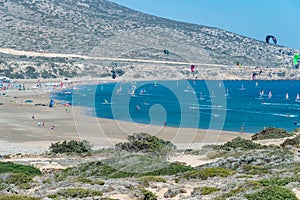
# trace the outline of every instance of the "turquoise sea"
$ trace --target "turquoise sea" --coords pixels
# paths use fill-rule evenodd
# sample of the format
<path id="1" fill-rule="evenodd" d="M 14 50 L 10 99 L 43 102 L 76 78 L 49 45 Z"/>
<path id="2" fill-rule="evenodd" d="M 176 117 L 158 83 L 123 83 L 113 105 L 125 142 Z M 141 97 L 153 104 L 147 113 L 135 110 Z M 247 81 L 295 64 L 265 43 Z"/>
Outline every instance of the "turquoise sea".
<path id="1" fill-rule="evenodd" d="M 241 132 L 242 127 L 247 132 L 255 133 L 269 126 L 281 128 L 291 131 L 300 126 L 300 99 L 297 98 L 297 94 L 300 94 L 300 81 L 229 81 L 177 80 L 172 81 L 150 81 L 106 83 L 98 85 L 83 85 L 51 94 L 53 99 L 69 102 L 73 105 L 85 107 L 88 115 L 94 115 L 96 117 L 128 121 L 133 121 L 138 123 L 164 125 L 178 127 L 183 127 L 224 130 Z"/>

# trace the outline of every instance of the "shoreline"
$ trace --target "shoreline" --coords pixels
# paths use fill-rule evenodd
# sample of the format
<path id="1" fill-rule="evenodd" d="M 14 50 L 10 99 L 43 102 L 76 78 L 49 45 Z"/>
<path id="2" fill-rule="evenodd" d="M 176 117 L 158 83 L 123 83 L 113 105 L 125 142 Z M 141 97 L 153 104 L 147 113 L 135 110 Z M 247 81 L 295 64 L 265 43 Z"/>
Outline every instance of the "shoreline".
<path id="1" fill-rule="evenodd" d="M 76 139 L 77 140 L 87 140 L 96 148 L 102 148 L 114 146 L 116 143 L 123 142 L 127 139 L 128 134 L 142 132 L 146 132 L 172 142 L 179 148 L 201 148 L 204 144 L 223 143 L 231 140 L 236 137 L 240 136 L 246 138 L 250 138 L 251 134 L 249 132 L 242 135 L 238 132 L 234 132 L 218 130 L 195 129 L 189 128 L 180 128 L 164 126 L 148 125 L 122 121 L 92 117 L 85 114 L 83 108 L 75 106 L 65 106 L 56 101 L 54 107 L 49 109 L 50 91 L 38 88 L 22 91 L 15 89 L 9 89 L 2 92 L 6 94 L 0 97 L 0 102 L 4 103 L 0 107 L 0 112 L 2 117 L 0 120 L 0 129 L 1 137 L 0 142 L 1 146 L 0 151 L 0 155 L 22 153 L 35 153 L 47 151 L 51 144 L 59 141 Z M 75 84 L 99 83 L 106 80 L 80 80 Z M 23 82 L 27 85 L 33 84 L 38 80 L 28 80 Z M 33 101 L 29 103 L 24 102 L 28 99 Z M 41 80 L 42 84 L 50 80 Z M 36 106 L 36 104 L 42 105 L 46 106 Z M 44 121 L 44 126 L 40 124 Z M 32 118 L 33 113 L 35 118 Z M 50 129 L 54 126 L 53 130 Z"/>

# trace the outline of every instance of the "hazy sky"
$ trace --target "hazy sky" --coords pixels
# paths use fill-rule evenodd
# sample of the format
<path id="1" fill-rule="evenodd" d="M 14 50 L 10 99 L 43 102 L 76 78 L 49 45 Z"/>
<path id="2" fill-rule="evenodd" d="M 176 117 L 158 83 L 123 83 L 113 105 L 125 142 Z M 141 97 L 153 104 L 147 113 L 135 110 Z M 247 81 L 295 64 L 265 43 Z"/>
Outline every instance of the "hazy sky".
<path id="1" fill-rule="evenodd" d="M 296 49 L 300 49 L 300 0 L 109 0 L 111 1 L 133 9 L 157 16 L 184 22 L 210 26 L 219 28 L 259 40 L 265 41 L 265 36 L 269 34 L 276 36 L 277 40 L 277 44 L 289 47 Z"/>

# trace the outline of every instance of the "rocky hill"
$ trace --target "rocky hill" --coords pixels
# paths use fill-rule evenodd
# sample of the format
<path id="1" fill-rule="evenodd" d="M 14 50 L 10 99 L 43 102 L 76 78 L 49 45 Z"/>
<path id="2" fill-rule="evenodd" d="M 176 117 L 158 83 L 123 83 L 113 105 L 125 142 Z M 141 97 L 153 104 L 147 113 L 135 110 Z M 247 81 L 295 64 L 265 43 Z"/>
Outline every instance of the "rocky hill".
<path id="1" fill-rule="evenodd" d="M 267 43 L 249 38 L 230 32 L 216 28 L 174 21 L 142 13 L 105 0 L 0 0 L 0 48 L 43 53 L 39 56 L 21 55 L 12 55 L 7 53 L 0 53 L 0 73 L 13 78 L 32 78 L 69 77 L 89 75 L 96 76 L 110 76 L 110 71 L 114 60 L 120 69 L 120 75 L 124 74 L 131 77 L 142 78 L 151 75 L 159 76 L 163 75 L 170 78 L 174 77 L 174 70 L 183 78 L 189 78 L 189 64 L 196 64 L 200 67 L 208 68 L 215 67 L 220 70 L 213 76 L 210 71 L 204 73 L 203 78 L 215 77 L 225 79 L 231 78 L 236 79 L 246 74 L 244 78 L 249 78 L 251 72 L 241 73 L 236 63 L 241 63 L 245 66 L 252 66 L 247 70 L 253 70 L 255 66 L 261 66 L 267 68 L 274 68 L 291 69 L 294 50 L 286 47 Z M 99 57 L 103 59 L 88 59 L 69 56 L 61 57 L 48 57 L 42 54 L 48 53 L 86 55 L 94 58 Z M 284 75 L 271 72 L 265 74 L 267 79 L 283 77 L 293 79 L 297 78 L 289 75 L 287 70 Z M 149 72 L 142 75 L 137 74 L 145 67 Z M 169 68 L 164 72 L 159 72 L 163 65 Z M 168 50 L 170 54 L 164 54 L 164 49 Z M 238 68 L 233 72 L 229 71 L 234 67 Z M 138 59 L 138 61 L 127 60 L 125 59 Z M 216 68 L 211 70 L 216 72 Z"/>

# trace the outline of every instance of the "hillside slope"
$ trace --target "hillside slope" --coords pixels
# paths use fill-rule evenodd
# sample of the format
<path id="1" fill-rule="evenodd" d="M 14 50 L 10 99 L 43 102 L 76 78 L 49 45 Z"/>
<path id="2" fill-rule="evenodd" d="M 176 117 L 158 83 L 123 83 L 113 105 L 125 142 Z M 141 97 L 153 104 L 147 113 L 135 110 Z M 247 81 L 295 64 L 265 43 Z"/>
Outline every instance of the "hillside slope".
<path id="1" fill-rule="evenodd" d="M 259 66 L 271 68 L 292 68 L 292 58 L 294 50 L 286 47 L 270 44 L 249 38 L 220 29 L 170 20 L 142 13 L 105 0 L 0 0 L 0 19 L 2 26 L 0 26 L 0 47 L 18 50 L 48 53 L 77 54 L 99 57 L 141 59 L 163 61 L 172 61 L 188 63 L 218 64 L 225 65 L 231 68 L 238 62 L 246 66 Z M 92 75 L 109 76 L 110 66 L 113 60 L 101 61 L 95 61 L 80 59 L 50 59 L 43 57 L 13 56 L 6 54 L 0 54 L 2 74 L 12 77 L 46 77 L 75 76 Z M 125 62 L 118 61 L 118 65 L 126 75 L 129 68 L 141 67 L 141 63 Z M 26 69 L 29 65 L 35 68 L 36 75 L 26 75 Z M 188 66 L 176 70 L 184 77 L 188 77 L 185 70 Z M 168 49 L 170 52 L 169 56 L 163 53 L 163 49 Z M 67 73 L 59 72 L 62 67 Z M 154 64 L 145 64 L 150 67 Z"/>

